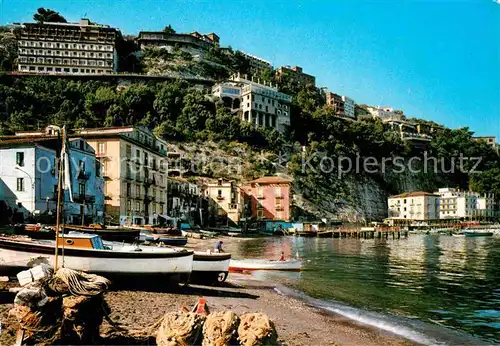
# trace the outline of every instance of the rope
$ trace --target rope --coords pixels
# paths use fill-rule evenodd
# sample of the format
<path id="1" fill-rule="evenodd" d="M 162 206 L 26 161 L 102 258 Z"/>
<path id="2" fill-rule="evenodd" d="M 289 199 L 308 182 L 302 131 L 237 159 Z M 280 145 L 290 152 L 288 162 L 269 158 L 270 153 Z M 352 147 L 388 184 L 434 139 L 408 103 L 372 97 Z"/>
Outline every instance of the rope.
<path id="1" fill-rule="evenodd" d="M 88 296 L 97 295 L 105 291 L 111 283 L 108 279 L 100 276 L 66 268 L 60 268 L 49 282 L 49 286 L 53 291 L 64 294 L 68 292 L 73 295 L 79 295 Z"/>

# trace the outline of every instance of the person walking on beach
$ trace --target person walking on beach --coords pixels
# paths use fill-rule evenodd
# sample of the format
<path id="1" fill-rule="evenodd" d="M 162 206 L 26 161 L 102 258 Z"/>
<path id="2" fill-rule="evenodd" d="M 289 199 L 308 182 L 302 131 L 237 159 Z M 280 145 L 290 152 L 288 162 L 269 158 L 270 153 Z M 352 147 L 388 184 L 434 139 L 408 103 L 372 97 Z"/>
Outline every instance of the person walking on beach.
<path id="1" fill-rule="evenodd" d="M 285 261 L 285 256 L 283 251 L 282 251 L 280 256 L 279 261 Z"/>
<path id="2" fill-rule="evenodd" d="M 215 247 L 216 252 L 220 253 L 224 252 L 223 247 L 222 249 L 223 241 L 221 240 L 219 241 L 217 241 Z"/>

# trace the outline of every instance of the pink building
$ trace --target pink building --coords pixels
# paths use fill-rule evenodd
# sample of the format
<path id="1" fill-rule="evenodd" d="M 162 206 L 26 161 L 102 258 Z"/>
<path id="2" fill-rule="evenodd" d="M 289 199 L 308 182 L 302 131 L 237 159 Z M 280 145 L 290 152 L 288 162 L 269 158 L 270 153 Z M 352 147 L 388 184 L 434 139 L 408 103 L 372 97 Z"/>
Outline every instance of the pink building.
<path id="1" fill-rule="evenodd" d="M 243 187 L 247 198 L 250 200 L 251 210 L 251 216 L 258 219 L 290 221 L 290 191 L 291 181 L 278 177 L 270 176 L 268 177 L 263 177 L 252 181 Z"/>

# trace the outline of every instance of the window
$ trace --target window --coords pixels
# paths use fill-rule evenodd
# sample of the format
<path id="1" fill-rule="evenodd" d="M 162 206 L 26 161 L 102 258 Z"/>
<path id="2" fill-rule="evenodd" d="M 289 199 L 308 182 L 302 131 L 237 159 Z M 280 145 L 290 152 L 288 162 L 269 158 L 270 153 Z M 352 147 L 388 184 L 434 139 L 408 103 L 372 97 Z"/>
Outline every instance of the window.
<path id="1" fill-rule="evenodd" d="M 16 165 L 21 167 L 24 166 L 24 152 L 16 152 Z"/>
<path id="2" fill-rule="evenodd" d="M 96 177 L 100 177 L 101 175 L 101 165 L 99 161 L 97 159 L 95 162 L 95 167 Z"/>
<path id="3" fill-rule="evenodd" d="M 136 212 L 139 213 L 140 211 L 140 202 L 136 202 Z"/>
<path id="4" fill-rule="evenodd" d="M 276 214 L 276 219 L 277 219 L 281 220 L 282 218 L 282 212 L 281 211 L 277 211 Z"/>
<path id="5" fill-rule="evenodd" d="M 79 171 L 81 172 L 85 172 L 85 161 L 81 160 L 79 160 Z"/>
<path id="6" fill-rule="evenodd" d="M 126 147 L 126 155 L 127 157 L 131 157 L 132 155 L 132 149 L 130 144 L 127 144 Z"/>
<path id="7" fill-rule="evenodd" d="M 129 183 L 127 183 L 126 188 L 126 195 L 127 197 L 131 197 L 131 184 Z"/>
<path id="8" fill-rule="evenodd" d="M 24 178 L 17 178 L 17 191 L 24 191 Z"/>
<path id="9" fill-rule="evenodd" d="M 148 164 L 148 154 L 146 151 L 144 154 L 144 165 L 147 166 Z"/>
<path id="10" fill-rule="evenodd" d="M 100 142 L 97 144 L 98 148 L 98 154 L 102 155 L 103 154 L 105 153 L 105 143 Z"/>
<path id="11" fill-rule="evenodd" d="M 275 188 L 275 192 L 277 197 L 281 197 L 281 186 L 280 188 L 279 186 Z"/>
<path id="12" fill-rule="evenodd" d="M 140 151 L 140 150 L 136 150 L 136 160 L 140 161 L 140 156 L 141 158 Z"/>
<path id="13" fill-rule="evenodd" d="M 136 185 L 136 197 L 139 197 L 141 192 L 141 190 L 140 185 Z"/>
<path id="14" fill-rule="evenodd" d="M 259 186 L 257 190 L 257 193 L 258 197 L 263 197 L 263 190 L 261 186 Z"/>

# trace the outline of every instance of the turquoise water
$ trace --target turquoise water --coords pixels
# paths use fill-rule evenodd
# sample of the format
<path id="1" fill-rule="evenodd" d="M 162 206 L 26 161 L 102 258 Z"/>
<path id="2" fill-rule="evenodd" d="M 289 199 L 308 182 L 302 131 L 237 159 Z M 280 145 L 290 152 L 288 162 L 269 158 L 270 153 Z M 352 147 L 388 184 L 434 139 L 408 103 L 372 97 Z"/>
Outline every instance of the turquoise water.
<path id="1" fill-rule="evenodd" d="M 400 317 L 414 326 L 421 322 L 450 330 L 458 330 L 486 341 L 500 343 L 500 237 L 473 238 L 430 235 L 411 235 L 407 238 L 398 240 L 372 239 L 367 240 L 299 238 L 290 237 L 243 240 L 227 249 L 234 253 L 234 258 L 248 258 L 255 257 L 278 258 L 281 251 L 293 256 L 298 252 L 305 263 L 302 273 L 270 275 L 282 282 L 321 302 L 328 303 L 342 303 L 345 307 L 363 309 L 359 311 L 380 313 L 386 316 Z"/>

